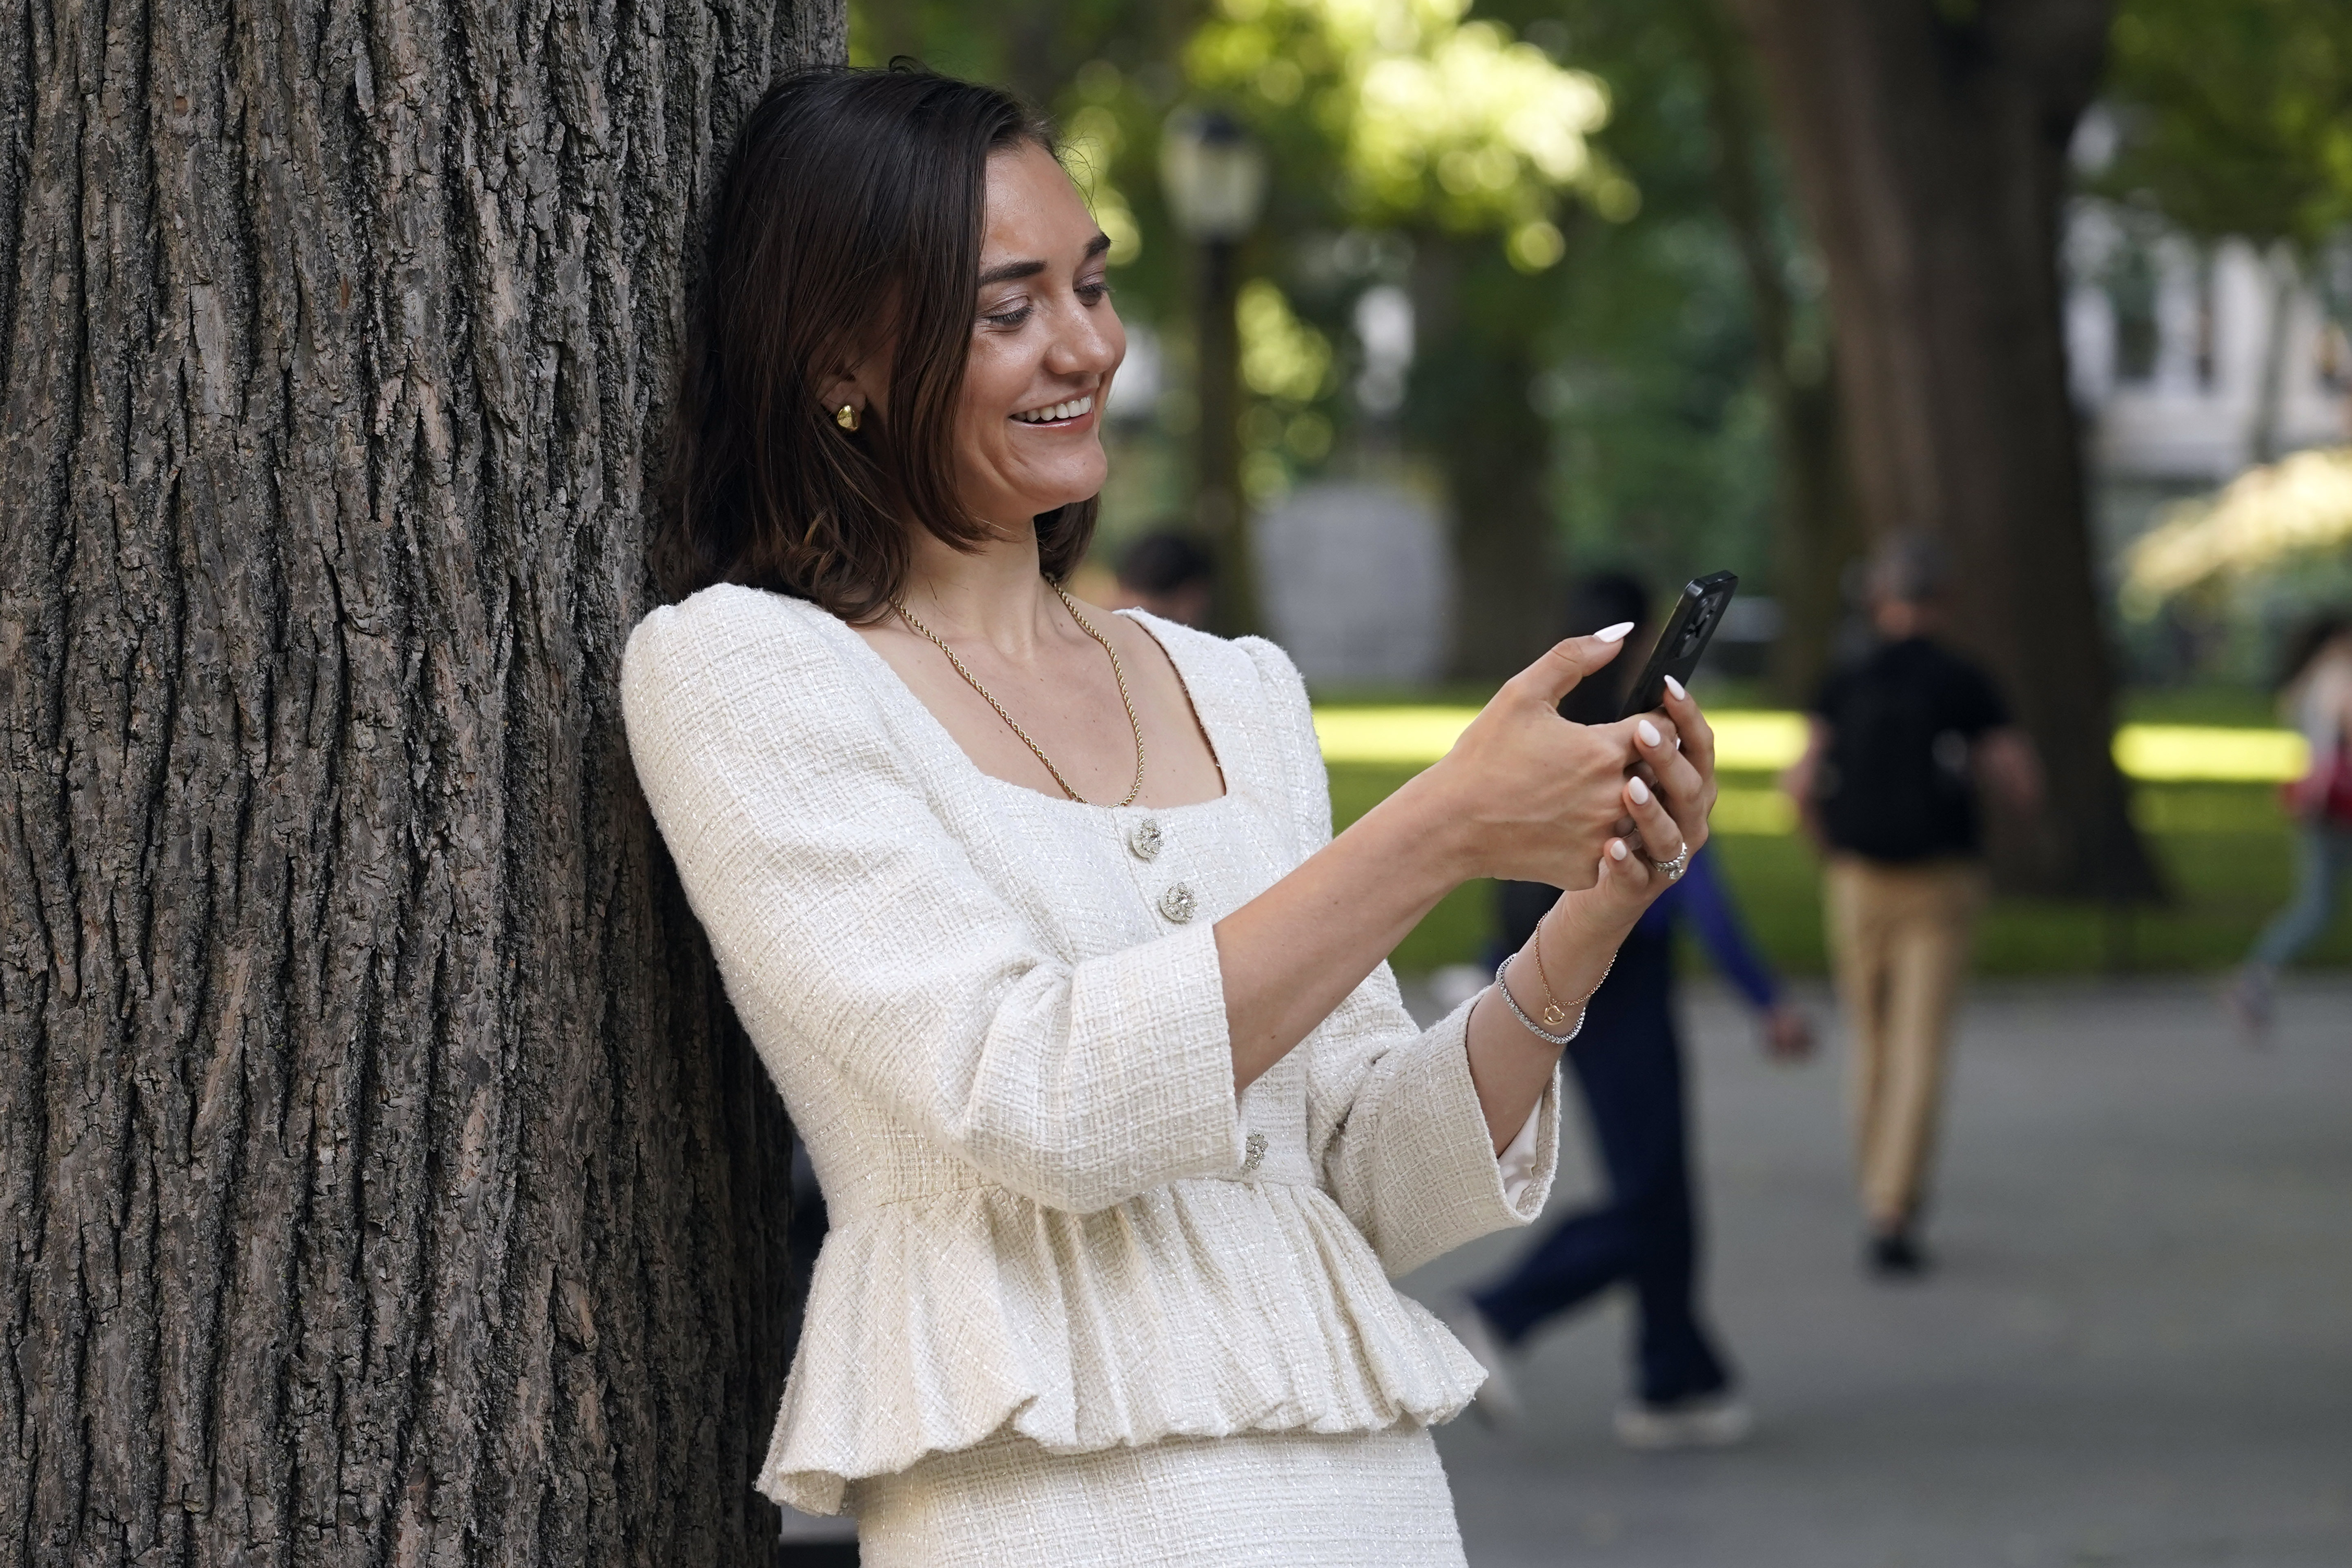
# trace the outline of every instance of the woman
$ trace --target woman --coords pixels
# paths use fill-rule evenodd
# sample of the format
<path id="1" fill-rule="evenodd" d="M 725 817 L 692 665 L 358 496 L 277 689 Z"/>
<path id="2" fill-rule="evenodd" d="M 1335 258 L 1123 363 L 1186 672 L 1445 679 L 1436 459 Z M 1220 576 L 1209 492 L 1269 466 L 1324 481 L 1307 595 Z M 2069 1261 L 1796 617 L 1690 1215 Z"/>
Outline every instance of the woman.
<path id="1" fill-rule="evenodd" d="M 1684 1053 L 1675 1025 L 1673 991 L 1675 926 L 1685 917 L 1757 1013 L 1769 1053 L 1790 1061 L 1810 1053 L 1812 1034 L 1803 1014 L 1783 1000 L 1770 967 L 1750 944 L 1708 855 L 1700 855 L 1683 879 L 1644 911 L 1622 946 L 1607 981 L 1592 996 L 1587 1031 L 1566 1053 L 1608 1178 L 1605 1200 L 1566 1217 L 1505 1273 L 1457 1300 L 1446 1319 L 1491 1373 L 1477 1394 L 1481 1409 L 1507 1424 L 1521 1414 L 1506 1353 L 1544 1323 L 1622 1283 L 1633 1291 L 1634 1394 L 1616 1412 L 1621 1440 L 1640 1449 L 1717 1446 L 1743 1440 L 1753 1422 L 1699 1308 L 1699 1235 L 1693 1192 Z M 1623 574 L 1600 574 L 1581 585 L 1571 626 L 1635 622 L 1629 643 L 1643 645 L 1650 607 L 1646 588 Z M 1514 880 L 1497 889 L 1502 941 L 1509 948 L 1527 942 L 1559 895 L 1556 888 Z M 1570 720 L 1604 721 L 1622 705 L 1621 671 L 1614 668 L 1570 692 L 1561 710 Z"/>
<path id="2" fill-rule="evenodd" d="M 1555 1160 L 1557 1048 L 1517 1020 L 1548 1016 L 1561 1041 L 1631 924 L 1706 838 L 1712 736 L 1686 699 L 1639 721 L 1581 729 L 1557 718 L 1559 696 L 1617 651 L 1609 633 L 1560 645 L 1506 687 L 1451 754 L 1336 840 L 1301 684 L 1278 650 L 1077 605 L 1058 585 L 1084 552 L 1105 467 L 1097 419 L 1125 346 L 1104 273 L 1107 243 L 1055 158 L 1047 132 L 1000 92 L 919 73 L 827 70 L 780 83 L 749 121 L 714 226 L 709 312 L 688 371 L 667 570 L 692 595 L 646 618 L 624 660 L 625 716 L 639 775 L 738 1008 L 812 1153 L 833 1219 L 760 1489 L 810 1512 L 853 1508 L 868 1564 L 1460 1563 L 1449 1501 L 1426 1428 L 1468 1401 L 1479 1370 L 1436 1322 L 1382 1279 L 1538 1211 Z M 1404 1014 L 1381 959 L 1447 889 L 1478 874 L 1539 879 L 1572 889 L 1495 990 L 1425 1033 Z"/>
<path id="3" fill-rule="evenodd" d="M 2297 895 L 2262 932 L 2227 996 L 2248 1039 L 2259 1041 L 2271 1026 L 2276 973 L 2325 933 L 2334 917 L 2340 888 L 2352 875 L 2352 617 L 2328 613 L 2305 623 L 2288 642 L 2281 682 L 2280 709 L 2306 739 L 2311 764 L 2304 776 L 2284 791 L 2286 806 L 2298 822 L 2299 866 Z"/>

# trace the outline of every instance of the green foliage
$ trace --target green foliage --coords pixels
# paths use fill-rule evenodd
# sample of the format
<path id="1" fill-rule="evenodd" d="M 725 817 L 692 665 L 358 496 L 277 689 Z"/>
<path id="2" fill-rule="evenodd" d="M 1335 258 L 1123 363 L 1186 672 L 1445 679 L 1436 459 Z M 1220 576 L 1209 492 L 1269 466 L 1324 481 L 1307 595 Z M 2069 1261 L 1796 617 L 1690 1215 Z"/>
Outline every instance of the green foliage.
<path id="1" fill-rule="evenodd" d="M 1555 429 L 1556 503 L 1570 563 L 1627 565 L 1657 584 L 1720 566 L 1738 571 L 1750 591 L 1768 591 L 1776 458 L 1751 300 L 1734 237 L 1725 220 L 1710 116 L 1719 87 L 1706 71 L 1696 30 L 1717 23 L 1702 0 L 1570 0 L 1526 9 L 1538 37 L 1549 26 L 1559 46 L 1608 82 L 1616 110 L 1596 142 L 1643 192 L 1641 214 L 1624 225 L 1583 223 L 1572 230 L 1548 327 L 1550 367 L 1535 390 Z M 1784 205 L 1769 213 L 1790 290 L 1803 305 L 1800 351 L 1816 373 L 1826 353 L 1817 281 L 1802 264 L 1794 225 Z"/>
<path id="2" fill-rule="evenodd" d="M 1608 94 L 1591 73 L 1561 66 L 1493 20 L 1465 20 L 1466 0 L 1225 0 L 1186 47 L 1187 74 L 1200 88 L 1240 104 L 1255 121 L 1296 118 L 1328 143 L 1331 198 L 1341 216 L 1373 226 L 1435 226 L 1460 232 L 1503 231 L 1513 264 L 1532 272 L 1556 263 L 1561 247 L 1552 219 L 1559 194 L 1574 190 L 1612 215 L 1630 216 L 1638 193 L 1589 147 L 1588 137 L 1609 118 Z"/>
<path id="3" fill-rule="evenodd" d="M 2153 208 L 2179 228 L 2201 238 L 2242 236 L 2257 241 L 2286 240 L 2309 252 L 2352 218 L 2352 20 L 2342 0 L 2124 0 L 2113 26 L 2110 91 L 2122 134 L 2117 158 L 2099 182 L 2108 192 Z"/>

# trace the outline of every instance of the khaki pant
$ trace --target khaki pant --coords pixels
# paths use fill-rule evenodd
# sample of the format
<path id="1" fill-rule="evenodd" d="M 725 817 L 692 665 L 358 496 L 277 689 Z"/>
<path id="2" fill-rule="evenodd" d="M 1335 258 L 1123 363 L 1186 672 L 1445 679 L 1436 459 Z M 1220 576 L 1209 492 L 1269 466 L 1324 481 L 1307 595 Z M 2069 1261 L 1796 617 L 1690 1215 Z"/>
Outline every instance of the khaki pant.
<path id="1" fill-rule="evenodd" d="M 1888 1229 L 1908 1222 L 1916 1207 L 1934 1144 L 1948 1040 L 1969 962 L 1975 921 L 1987 897 L 1984 869 L 1972 859 L 1891 864 L 1843 855 L 1832 858 L 1826 872 L 1826 924 L 1833 973 L 1851 1033 L 1849 1081 L 1863 1205 L 1873 1226 Z"/>

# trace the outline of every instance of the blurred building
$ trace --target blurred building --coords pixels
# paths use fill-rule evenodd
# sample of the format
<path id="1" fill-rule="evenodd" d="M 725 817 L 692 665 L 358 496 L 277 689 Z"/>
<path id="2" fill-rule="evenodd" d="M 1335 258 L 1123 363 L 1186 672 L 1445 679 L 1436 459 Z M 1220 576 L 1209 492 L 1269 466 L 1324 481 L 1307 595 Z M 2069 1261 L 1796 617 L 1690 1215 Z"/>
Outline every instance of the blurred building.
<path id="1" fill-rule="evenodd" d="M 2085 204 L 2074 214 L 2069 237 L 2073 279 L 2066 306 L 2071 369 L 2076 397 L 2091 416 L 2093 464 L 2102 479 L 2135 479 L 2163 488 L 2211 489 L 2255 462 L 2304 447 L 2352 441 L 2352 356 L 2342 326 L 2324 310 L 2320 290 L 2281 254 L 2267 256 L 2242 239 L 2208 247 L 2126 221 L 2106 204 Z"/>
<path id="2" fill-rule="evenodd" d="M 2309 265 L 2241 239 L 2206 245 L 2164 228 L 2149 215 L 2092 197 L 2075 203 L 2066 229 L 2066 323 L 2072 387 L 2084 416 L 2094 528 L 2106 577 L 2116 582 L 2132 544 L 2176 513 L 2175 503 L 2212 494 L 2248 468 L 2298 450 L 2352 443 L 2352 352 L 2343 325 L 2352 299 L 2352 238 Z M 2259 680 L 2270 664 L 2278 630 L 2316 604 L 2341 599 L 2352 577 L 2338 569 L 2260 574 L 2237 582 L 2229 592 L 2126 614 L 2114 627 L 2128 679 L 2158 683 L 2200 679 Z"/>
<path id="3" fill-rule="evenodd" d="M 1260 515 L 1254 531 L 1263 609 L 1272 637 L 1286 649 L 1310 684 L 1333 687 L 1412 686 L 1436 679 L 1446 657 L 1452 574 L 1442 521 L 1420 498 L 1403 489 L 1374 482 L 1324 481 L 1300 488 Z"/>

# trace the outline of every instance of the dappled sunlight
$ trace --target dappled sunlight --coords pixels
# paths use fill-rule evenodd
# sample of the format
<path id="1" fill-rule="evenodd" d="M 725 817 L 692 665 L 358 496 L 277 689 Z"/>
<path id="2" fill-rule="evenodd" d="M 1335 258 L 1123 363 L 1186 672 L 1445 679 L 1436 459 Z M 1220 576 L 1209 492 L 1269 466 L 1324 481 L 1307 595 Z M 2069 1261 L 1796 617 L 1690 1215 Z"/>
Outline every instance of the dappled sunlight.
<path id="1" fill-rule="evenodd" d="M 2118 729 L 2113 747 L 2117 764 L 2128 777 L 2151 782 L 2279 783 L 2299 777 L 2308 766 L 2308 749 L 2302 737 L 2288 730 L 2133 722 Z M 1465 705 L 1398 705 L 1372 707 L 1322 706 L 1314 714 L 1318 739 L 1328 763 L 1426 765 L 1445 754 L 1479 710 Z M 1717 735 L 1718 765 L 1725 773 L 1777 772 L 1796 762 L 1805 744 L 1806 719 L 1795 710 L 1738 710 L 1709 715 Z M 1780 821 L 1778 827 L 1722 825 L 1726 831 L 1791 831 L 1794 817 L 1780 817 L 1744 805 L 1732 809 L 1740 823 Z"/>

